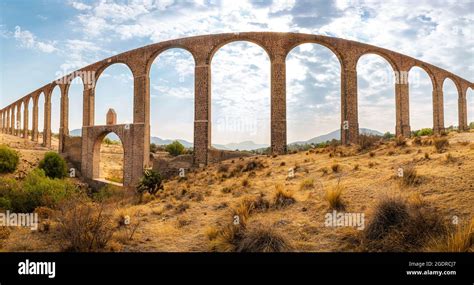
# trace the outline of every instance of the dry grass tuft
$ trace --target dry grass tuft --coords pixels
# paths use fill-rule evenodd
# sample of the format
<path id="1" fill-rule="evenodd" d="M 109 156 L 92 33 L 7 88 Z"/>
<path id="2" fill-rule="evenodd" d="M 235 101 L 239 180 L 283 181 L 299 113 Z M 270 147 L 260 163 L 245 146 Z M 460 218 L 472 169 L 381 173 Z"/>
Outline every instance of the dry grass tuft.
<path id="1" fill-rule="evenodd" d="M 273 206 L 278 209 L 284 208 L 290 205 L 295 203 L 296 201 L 293 195 L 290 191 L 286 190 L 282 184 L 279 184 L 275 185 L 275 194 L 273 200 Z"/>
<path id="2" fill-rule="evenodd" d="M 331 164 L 331 168 L 333 173 L 337 173 L 340 172 L 341 168 L 342 167 L 338 164 L 336 163 L 332 165 Z"/>
<path id="3" fill-rule="evenodd" d="M 449 142 L 447 138 L 441 137 L 443 138 L 438 138 L 434 139 L 434 146 L 437 152 L 440 153 L 444 152 L 447 148 L 449 146 Z"/>
<path id="4" fill-rule="evenodd" d="M 345 187 L 338 183 L 338 184 L 334 186 L 327 189 L 324 196 L 325 200 L 329 203 L 329 208 L 332 210 L 343 210 L 345 209 L 345 205 L 342 198 L 342 193 L 345 189 Z"/>
<path id="5" fill-rule="evenodd" d="M 449 232 L 445 235 L 440 238 L 434 240 L 428 245 L 426 249 L 427 251 L 444 252 L 474 252 L 474 217 L 470 222 L 464 224 L 458 225 L 454 231 Z"/>
<path id="6" fill-rule="evenodd" d="M 299 189 L 302 190 L 309 190 L 314 188 L 314 179 L 312 178 L 308 178 L 304 180 L 300 183 L 300 185 Z"/>
<path id="7" fill-rule="evenodd" d="M 416 167 L 412 165 L 408 165 L 408 166 L 403 167 L 403 171 L 402 184 L 405 186 L 415 186 L 421 183 L 421 179 L 417 173 Z"/>
<path id="8" fill-rule="evenodd" d="M 384 197 L 373 209 L 372 217 L 360 236 L 361 242 L 360 250 L 365 251 L 399 252 L 408 251 L 418 251 L 433 237 L 442 235 L 445 231 L 445 225 L 441 217 L 435 209 L 429 207 L 425 204 L 412 205 L 405 200 L 399 197 Z"/>

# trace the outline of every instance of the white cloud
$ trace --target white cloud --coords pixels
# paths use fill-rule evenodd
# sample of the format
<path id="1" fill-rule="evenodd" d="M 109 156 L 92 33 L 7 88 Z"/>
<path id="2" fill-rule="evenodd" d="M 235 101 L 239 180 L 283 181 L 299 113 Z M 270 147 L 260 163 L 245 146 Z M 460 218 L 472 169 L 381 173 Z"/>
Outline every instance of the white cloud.
<path id="1" fill-rule="evenodd" d="M 25 48 L 38 50 L 42 52 L 48 53 L 52 53 L 58 49 L 53 45 L 56 43 L 52 42 L 46 42 L 38 41 L 35 35 L 29 31 L 27 30 L 22 30 L 21 27 L 17 26 L 16 25 L 15 30 L 13 35 L 15 39 L 19 41 L 20 45 Z"/>
<path id="2" fill-rule="evenodd" d="M 72 3 L 71 1 L 71 6 L 78 10 L 82 11 L 86 10 L 90 10 L 92 7 L 88 5 L 81 2 L 79 2 L 73 1 Z"/>

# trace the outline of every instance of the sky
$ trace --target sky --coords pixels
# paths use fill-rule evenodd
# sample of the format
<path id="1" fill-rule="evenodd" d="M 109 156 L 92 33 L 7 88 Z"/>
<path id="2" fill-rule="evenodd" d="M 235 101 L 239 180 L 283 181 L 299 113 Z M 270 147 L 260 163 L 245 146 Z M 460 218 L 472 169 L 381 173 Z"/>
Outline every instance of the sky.
<path id="1" fill-rule="evenodd" d="M 232 0 L 129 0 L 95 0 L 0 0 L 0 106 L 3 107 L 49 82 L 84 66 L 107 57 L 152 43 L 190 36 L 231 32 L 269 31 L 306 33 L 337 37 L 371 44 L 406 54 L 448 70 L 474 82 L 474 1 L 400 1 Z M 221 144 L 251 140 L 260 144 L 270 144 L 270 64 L 267 54 L 259 47 L 249 42 L 236 42 L 223 46 L 212 59 L 212 93 L 211 97 L 212 143 Z M 340 66 L 334 54 L 326 48 L 315 44 L 306 44 L 293 49 L 287 58 L 287 118 L 288 142 L 306 140 L 338 129 L 340 125 Z M 151 134 L 160 138 L 193 140 L 194 92 L 194 62 L 187 50 L 171 49 L 160 55 L 153 64 L 150 76 L 151 114 Z M 377 55 L 364 55 L 358 63 L 359 126 L 383 132 L 395 132 L 395 95 L 392 70 L 387 62 Z M 114 64 L 105 70 L 97 82 L 95 125 L 105 124 L 105 116 L 108 108 L 115 108 L 119 123 L 132 122 L 133 91 L 133 76 L 124 64 Z M 421 69 L 415 68 L 409 73 L 411 129 L 432 127 L 432 88 L 428 75 Z M 82 84 L 78 81 L 71 85 L 70 94 L 69 130 L 78 129 L 82 124 Z M 443 86 L 445 97 L 445 126 L 457 125 L 457 92 L 453 83 L 448 79 Z M 52 130 L 57 133 L 59 126 L 59 91 L 57 87 L 53 92 Z M 468 90 L 468 122 L 474 121 L 474 90 Z M 42 127 L 42 97 L 40 103 L 40 131 Z"/>

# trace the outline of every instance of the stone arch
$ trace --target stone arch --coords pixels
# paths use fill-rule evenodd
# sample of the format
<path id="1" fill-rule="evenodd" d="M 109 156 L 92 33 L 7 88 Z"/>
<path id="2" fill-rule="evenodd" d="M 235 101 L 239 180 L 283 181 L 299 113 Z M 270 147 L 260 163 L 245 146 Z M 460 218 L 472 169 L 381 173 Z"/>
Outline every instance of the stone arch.
<path id="1" fill-rule="evenodd" d="M 192 57 L 194 62 L 194 66 L 196 66 L 197 62 L 196 56 L 195 55 L 193 51 L 185 45 L 177 44 L 171 44 L 164 47 L 162 47 L 152 52 L 151 56 L 147 59 L 146 66 L 146 74 L 150 76 L 151 67 L 157 58 L 162 54 L 169 50 L 174 49 L 179 49 L 187 51 Z"/>
<path id="2" fill-rule="evenodd" d="M 357 67 L 359 61 L 362 56 L 373 54 L 371 55 L 376 55 L 383 58 L 384 60 L 390 64 L 394 73 L 394 78 L 396 75 L 396 73 L 400 71 L 400 69 L 396 63 L 389 55 L 384 52 L 380 50 L 374 49 L 369 49 L 358 54 L 355 59 L 355 66 Z"/>
<path id="3" fill-rule="evenodd" d="M 17 119 L 17 130 L 18 128 L 17 136 L 22 137 L 23 137 L 24 129 L 24 112 L 25 104 L 24 100 L 20 100 L 18 106 L 18 113 L 16 113 L 20 116 Z"/>
<path id="4" fill-rule="evenodd" d="M 105 130 L 99 133 L 98 133 L 93 142 L 93 150 L 92 179 L 95 180 L 99 180 L 106 177 L 101 177 L 101 173 L 100 168 L 101 165 L 100 160 L 101 145 L 105 137 L 110 134 L 116 134 L 120 140 L 124 152 L 123 155 L 123 161 L 124 165 L 122 168 L 122 178 L 125 179 L 125 167 L 126 157 L 128 157 L 128 152 L 125 147 L 124 143 L 124 139 L 119 134 L 112 130 Z M 124 182 L 122 180 L 122 185 Z"/>
<path id="5" fill-rule="evenodd" d="M 122 60 L 113 60 L 109 59 L 98 63 L 101 65 L 93 71 L 94 73 L 94 78 L 95 82 L 94 89 L 100 77 L 103 72 L 104 71 L 112 65 L 121 64 L 125 65 L 130 71 L 135 78 L 135 72 L 136 72 L 131 64 L 126 61 Z"/>
<path id="6" fill-rule="evenodd" d="M 46 94 L 44 91 L 40 91 L 38 94 L 38 100 L 37 98 L 38 104 L 38 131 L 41 135 L 44 141 L 44 131 L 45 127 L 44 123 L 45 119 L 45 111 Z"/>
<path id="7" fill-rule="evenodd" d="M 357 103 L 359 128 L 378 128 L 378 131 L 384 132 L 388 131 L 392 133 L 396 133 L 397 125 L 397 117 L 396 90 L 395 88 L 397 67 L 390 59 L 376 51 L 363 52 L 356 60 L 357 84 L 357 90 L 358 98 Z M 379 120 L 369 120 L 372 122 L 377 122 L 379 126 L 371 125 L 367 125 L 367 121 L 369 118 L 363 114 L 365 109 L 366 108 L 361 107 L 364 101 L 364 96 L 366 94 L 360 91 L 364 88 L 361 83 L 361 74 L 359 71 L 360 65 L 360 59 L 365 56 L 381 59 L 384 65 L 388 65 L 388 69 L 392 72 L 392 78 L 388 73 L 386 78 L 381 77 L 381 86 L 387 87 L 386 92 L 392 93 L 389 99 L 392 103 L 380 104 L 378 106 L 372 103 L 370 104 L 369 108 L 381 108 L 383 105 L 388 107 L 390 112 L 393 113 L 390 117 L 387 116 L 383 118 L 390 118 L 390 128 L 388 129 L 386 124 Z M 366 113 L 373 114 L 379 114 L 381 113 L 373 110 L 369 112 L 367 110 Z M 377 89 L 377 99 L 379 96 L 383 90 Z M 373 81 L 369 85 L 373 86 Z M 366 123 L 363 123 L 365 119 Z"/>
<path id="8" fill-rule="evenodd" d="M 154 58 L 149 67 L 150 87 L 150 134 L 163 138 L 174 139 L 183 139 L 192 142 L 194 139 L 194 115 L 195 99 L 195 71 L 196 61 L 193 55 L 188 49 L 179 47 L 171 47 L 159 51 Z M 170 116 L 165 114 L 164 110 L 172 110 L 176 110 L 173 124 L 180 127 L 174 127 L 170 136 L 170 129 L 167 136 L 163 131 L 165 127 L 162 121 L 169 121 Z M 187 76 L 179 79 L 175 68 L 180 60 L 185 60 L 186 68 L 190 67 L 186 72 Z M 175 93 L 171 87 L 181 92 L 171 100 L 166 100 L 167 93 Z M 167 61 L 171 53 L 178 53 L 180 58 L 172 62 Z M 159 72 L 161 68 L 169 68 L 169 73 L 164 74 Z M 179 128 L 180 134 L 176 134 Z"/>
<path id="9" fill-rule="evenodd" d="M 263 49 L 266 53 L 270 61 L 270 63 L 273 59 L 273 53 L 262 43 L 256 40 L 250 38 L 244 37 L 240 38 L 233 38 L 224 40 L 220 42 L 210 50 L 207 60 L 207 64 L 211 65 L 212 64 L 212 60 L 215 54 L 223 47 L 229 44 L 236 42 L 246 42 L 254 44 L 258 46 Z"/>
<path id="10" fill-rule="evenodd" d="M 100 120 L 105 126 L 105 121 L 106 113 L 109 108 L 114 108 L 118 115 L 118 122 L 125 123 L 132 123 L 134 116 L 135 95 L 134 90 L 134 73 L 132 68 L 127 64 L 121 61 L 114 61 L 101 67 L 99 71 L 95 73 L 95 85 L 93 86 L 94 92 L 92 109 L 94 113 L 94 125 L 101 125 Z M 106 83 L 100 80 L 103 72 L 109 68 L 123 68 L 127 74 L 132 74 L 131 84 L 126 86 L 130 91 L 127 90 L 127 95 L 120 100 L 110 101 L 111 97 L 107 97 L 112 94 L 101 94 L 100 90 L 102 86 L 101 82 L 110 86 L 110 82 Z M 105 98 L 108 98 L 107 103 L 103 101 L 105 99 L 101 95 L 107 96 Z M 98 100 L 102 100 L 102 104 L 98 105 Z M 129 117 L 129 122 L 123 117 Z M 118 79 L 113 78 L 116 84 Z M 127 106 L 130 102 L 131 106 Z M 102 109 L 98 109 L 100 105 Z"/>
<path id="11" fill-rule="evenodd" d="M 330 90 L 324 90 L 329 91 L 337 97 L 337 99 L 332 101 L 327 99 L 328 93 L 322 94 L 316 90 L 304 98 L 299 97 L 298 103 L 292 102 L 290 98 L 292 91 L 290 87 L 292 72 L 287 72 L 286 81 L 286 97 L 287 109 L 286 113 L 287 117 L 287 140 L 289 144 L 297 140 L 300 141 L 314 137 L 319 134 L 314 132 L 321 131 L 320 125 L 328 126 L 321 134 L 328 133 L 340 128 L 341 100 L 341 82 L 342 60 L 339 54 L 334 48 L 329 45 L 316 40 L 300 41 L 293 45 L 287 54 L 285 62 L 287 70 L 291 71 L 291 65 L 289 61 L 290 57 L 296 53 L 297 48 L 309 45 L 313 48 L 313 56 L 317 56 L 316 52 L 324 52 L 324 56 L 328 53 L 327 57 L 330 61 L 331 67 L 317 73 L 318 76 L 329 73 L 329 69 L 335 69 L 337 80 L 334 80 Z M 337 112 L 333 111 L 335 119 L 331 119 L 326 122 L 322 122 L 319 115 L 315 118 L 309 120 L 301 120 L 305 114 L 297 113 L 292 111 L 294 104 L 303 104 L 305 107 L 310 105 L 314 106 L 316 102 L 307 102 L 307 100 L 316 100 L 319 94 L 325 99 L 322 103 L 317 102 L 318 110 L 314 110 L 310 111 L 315 114 L 325 110 L 318 107 L 331 103 L 335 106 Z M 312 132 L 305 137 L 291 138 L 295 128 L 303 129 Z M 322 88 L 319 86 L 315 86 L 319 79 L 311 77 L 308 81 L 310 88 Z M 309 69 L 312 63 L 311 61 L 305 61 L 304 66 Z M 322 62 L 318 61 L 313 68 L 319 67 Z M 295 124 L 296 121 L 300 122 L 304 121 L 304 124 Z M 326 88 L 329 85 L 325 84 Z M 333 91 L 338 93 L 334 94 Z"/>
<path id="12" fill-rule="evenodd" d="M 287 59 L 289 54 L 298 47 L 305 44 L 315 44 L 326 48 L 332 52 L 337 58 L 339 62 L 341 70 L 343 67 L 343 60 L 341 54 L 335 47 L 324 42 L 316 39 L 314 40 L 305 40 L 299 41 L 292 45 L 288 48 L 285 54 L 285 60 Z"/>
<path id="13" fill-rule="evenodd" d="M 271 64 L 272 60 L 268 51 L 259 44 L 246 40 L 228 40 L 216 50 L 210 62 L 211 76 L 210 87 L 211 91 L 210 101 L 211 111 L 210 120 L 212 125 L 211 142 L 218 143 L 223 143 L 223 141 L 216 141 L 217 137 L 227 139 L 226 143 L 237 142 L 251 140 L 258 144 L 271 145 Z M 224 83 L 224 78 L 219 80 L 217 72 L 220 67 L 230 66 L 222 64 L 217 67 L 215 58 L 220 56 L 220 52 L 225 53 L 225 48 L 240 45 L 247 45 L 242 48 L 249 52 L 258 51 L 258 58 L 265 59 L 265 66 L 260 65 L 265 73 L 252 74 L 252 82 L 263 85 L 257 90 L 246 92 L 243 89 L 250 87 L 243 82 L 239 82 L 239 95 L 234 104 L 224 104 L 224 106 L 220 106 L 217 97 L 231 90 L 228 88 L 218 90 L 218 84 L 224 84 L 224 86 L 231 87 L 235 80 L 240 81 L 242 77 L 249 77 L 249 73 L 243 74 L 231 72 L 224 75 L 231 79 Z M 246 109 L 248 112 L 245 116 L 242 113 L 237 116 L 235 111 L 244 101 L 249 103 Z M 246 65 L 245 69 L 254 70 L 260 66 L 252 62 L 249 62 L 250 68 Z M 233 98 L 227 97 L 221 97 L 225 100 L 232 100 Z M 232 66 L 231 69 L 236 72 L 236 66 Z M 234 54 L 232 59 L 236 59 Z M 243 84 L 245 88 L 240 88 Z M 260 109 L 260 112 L 254 111 Z"/>
<path id="14" fill-rule="evenodd" d="M 409 74 L 411 70 L 415 67 L 417 67 L 423 70 L 430 78 L 432 85 L 432 90 L 435 90 L 436 86 L 436 78 L 430 68 L 427 67 L 423 64 L 417 64 L 419 63 L 411 65 L 408 69 L 407 71 Z"/>
<path id="15" fill-rule="evenodd" d="M 412 66 L 408 69 L 409 98 L 410 111 L 410 123 L 414 131 L 423 128 L 433 128 L 433 91 L 435 90 L 436 86 L 435 78 L 429 69 L 425 66 L 416 64 Z M 420 97 L 415 96 L 416 92 L 421 92 L 418 85 L 422 82 L 420 77 L 418 82 L 412 82 L 410 79 L 413 74 L 412 70 L 419 70 L 420 75 L 424 74 L 424 76 L 428 78 L 431 86 L 430 90 L 426 90 L 427 93 Z M 429 104 L 424 104 L 420 101 L 418 104 L 414 104 L 413 102 L 425 100 L 428 101 L 429 98 Z M 425 116 L 429 116 L 428 124 L 425 124 L 425 120 L 420 117 Z M 422 120 L 423 121 L 423 125 L 419 122 Z M 420 111 L 419 107 L 422 107 L 422 110 Z"/>
<path id="16" fill-rule="evenodd" d="M 470 86 L 472 87 L 467 87 L 466 92 L 466 106 L 467 116 L 466 114 L 467 121 L 467 125 L 470 126 L 470 123 L 474 123 L 474 86 Z"/>
<path id="17" fill-rule="evenodd" d="M 84 92 L 87 86 L 85 81 L 80 74 L 76 74 L 68 78 L 68 82 L 64 88 L 64 93 L 66 97 L 65 107 L 66 113 L 64 115 L 67 123 L 65 127 L 67 127 L 67 135 L 69 135 L 69 131 L 71 131 L 74 129 L 80 129 L 83 124 L 83 110 L 84 96 Z M 78 95 L 76 92 L 70 92 L 75 90 L 74 86 L 78 85 L 82 86 L 81 87 L 81 91 Z M 77 123 L 79 125 L 73 125 Z"/>
<path id="18" fill-rule="evenodd" d="M 449 76 L 447 76 L 442 79 L 441 84 L 441 88 L 443 96 L 442 104 L 443 108 L 444 127 L 447 129 L 451 126 L 458 126 L 459 122 L 458 117 L 459 112 L 458 107 L 459 96 L 461 96 L 459 87 L 456 83 L 456 80 Z M 446 90 L 447 82 L 451 82 L 454 87 L 456 92 L 455 96 L 448 96 L 450 95 Z"/>

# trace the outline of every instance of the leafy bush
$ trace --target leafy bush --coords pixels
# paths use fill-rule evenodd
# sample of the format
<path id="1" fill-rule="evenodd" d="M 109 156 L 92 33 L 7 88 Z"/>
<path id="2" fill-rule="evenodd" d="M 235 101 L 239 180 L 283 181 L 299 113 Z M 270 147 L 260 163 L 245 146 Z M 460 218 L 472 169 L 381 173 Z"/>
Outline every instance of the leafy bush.
<path id="1" fill-rule="evenodd" d="M 50 178 L 63 178 L 68 174 L 66 161 L 58 154 L 54 152 L 47 152 L 44 157 L 40 162 L 39 164 L 39 168 L 44 170 L 44 173 Z"/>
<path id="2" fill-rule="evenodd" d="M 413 131 L 413 135 L 417 137 L 424 136 L 428 136 L 433 135 L 433 130 L 430 128 L 425 128 L 415 131 Z"/>
<path id="3" fill-rule="evenodd" d="M 139 184 L 137 188 L 137 192 L 140 194 L 144 194 L 146 192 L 153 195 L 157 193 L 158 191 L 163 189 L 163 185 L 162 184 L 163 180 L 160 174 L 152 170 L 145 170 L 143 176 L 140 180 Z"/>
<path id="4" fill-rule="evenodd" d="M 386 132 L 385 134 L 384 132 L 383 139 L 388 140 L 389 140 L 395 137 L 395 135 L 389 132 Z"/>
<path id="5" fill-rule="evenodd" d="M 155 143 L 151 143 L 150 146 L 150 152 L 155 153 L 157 152 L 158 148 L 156 144 Z"/>
<path id="6" fill-rule="evenodd" d="M 170 144 L 166 145 L 165 150 L 169 153 L 174 156 L 177 156 L 185 153 L 185 148 L 179 141 L 175 140 Z"/>
<path id="7" fill-rule="evenodd" d="M 17 152 L 8 147 L 4 145 L 0 145 L 0 173 L 13 173 L 16 169 L 18 165 L 19 161 L 19 156 Z"/>
<path id="8" fill-rule="evenodd" d="M 470 130 L 471 129 L 474 129 L 474 122 L 471 122 L 469 125 Z"/>
<path id="9" fill-rule="evenodd" d="M 76 193 L 74 185 L 67 181 L 55 179 L 51 179 L 45 176 L 44 170 L 39 169 L 35 169 L 26 176 L 24 181 L 21 183 L 7 179 L 2 179 L 0 182 L 0 197 L 2 197 L 2 203 L 4 207 L 8 206 L 8 209 L 17 212 L 33 212 L 38 207 L 43 206 L 51 208 L 55 208 L 60 202 Z"/>

